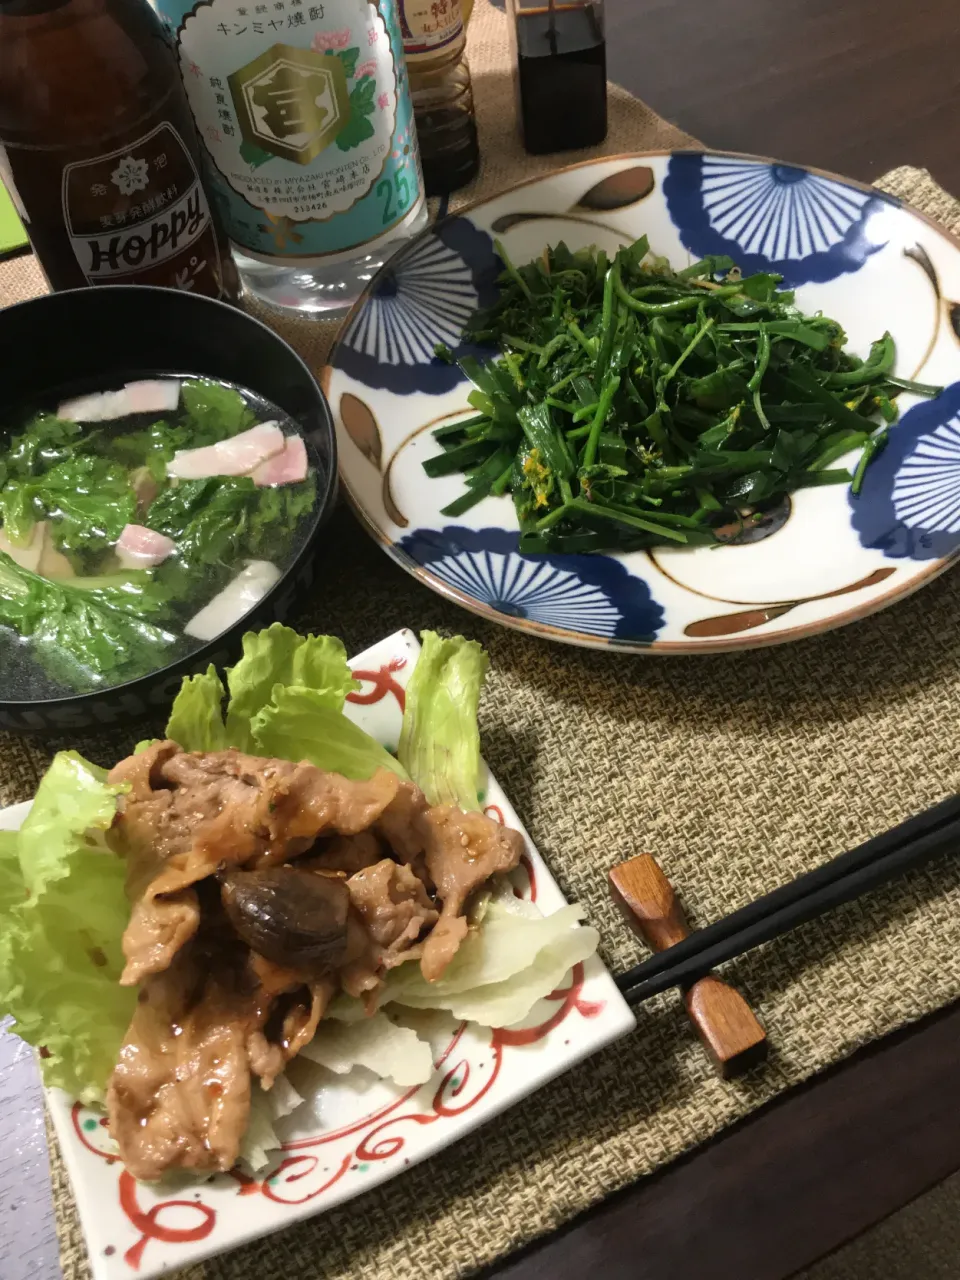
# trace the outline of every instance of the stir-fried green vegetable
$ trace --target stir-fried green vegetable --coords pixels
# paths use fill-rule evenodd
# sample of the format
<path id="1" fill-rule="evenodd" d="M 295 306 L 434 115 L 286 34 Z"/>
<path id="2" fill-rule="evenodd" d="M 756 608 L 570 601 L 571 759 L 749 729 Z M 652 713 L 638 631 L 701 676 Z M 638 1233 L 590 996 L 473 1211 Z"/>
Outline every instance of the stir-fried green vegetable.
<path id="1" fill-rule="evenodd" d="M 844 350 L 845 335 L 839 323 L 822 315 L 806 316 L 795 309 L 793 292 L 779 290 L 781 277 L 763 272 L 743 279 L 731 259 L 712 256 L 677 273 L 663 260 L 650 259 L 645 236 L 609 260 L 602 250 L 571 251 L 562 243 L 527 265 L 515 267 L 498 244 L 505 267 L 499 301 L 470 319 L 465 336 L 499 345 L 503 356 L 489 365 L 465 357 L 459 364 L 475 387 L 468 397 L 477 414 L 433 432 L 443 451 L 423 464 L 429 477 L 466 472 L 467 490 L 443 511 L 457 517 L 489 494 L 513 493 L 523 550 L 576 552 L 724 542 L 739 535 L 788 493 L 809 486 L 853 482 L 855 492 L 898 413 L 895 400 L 901 390 L 932 396 L 940 390 L 894 377 L 895 345 L 889 332 L 874 343 L 865 361 Z M 835 462 L 858 447 L 865 449 L 855 477 Z"/>

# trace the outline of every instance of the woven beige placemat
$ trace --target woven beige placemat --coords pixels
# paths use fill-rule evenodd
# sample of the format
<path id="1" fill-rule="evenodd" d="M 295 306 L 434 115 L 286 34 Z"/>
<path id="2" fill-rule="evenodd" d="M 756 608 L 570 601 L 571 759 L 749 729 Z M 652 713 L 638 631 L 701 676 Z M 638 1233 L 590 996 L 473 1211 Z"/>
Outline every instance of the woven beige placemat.
<path id="1" fill-rule="evenodd" d="M 639 954 L 607 899 L 604 876 L 611 863 L 642 849 L 656 852 L 697 922 L 706 923 L 960 788 L 956 730 L 960 715 L 960 598 L 955 575 L 947 575 L 904 603 L 846 629 L 777 649 L 698 658 L 635 658 L 548 645 L 480 621 L 448 604 L 394 567 L 343 508 L 332 522 L 314 599 L 304 601 L 300 625 L 339 634 L 353 653 L 403 625 L 467 632 L 488 647 L 493 664 L 481 715 L 484 752 L 570 898 L 581 900 L 602 932 L 605 958 L 620 967 Z M 618 1187 L 663 1164 L 770 1098 L 865 1043 L 960 996 L 960 872 L 941 863 L 745 958 L 730 971 L 768 1027 L 774 1050 L 768 1066 L 743 1082 L 725 1085 L 712 1075 L 673 993 L 641 1007 L 637 1031 L 448 1151 L 348 1206 L 185 1272 L 183 1280 L 431 1280 L 462 1275 L 553 1228 Z M 485 169 L 465 201 L 552 165 L 524 154 L 515 137 L 502 15 L 479 0 L 470 44 Z M 106 764 L 150 727 L 138 726 L 125 745 L 104 738 L 40 745 L 0 734 L 0 803 L 29 797 L 54 748 L 75 744 Z M 608 152 L 687 144 L 691 140 L 627 94 L 613 88 Z M 921 171 L 901 168 L 879 183 L 951 227 L 960 225 L 960 206 Z M 54 1152 L 54 1188 L 66 1280 L 87 1275 L 85 1252 L 60 1158 Z M 0 304 L 34 295 L 44 284 L 31 258 L 0 265 Z M 329 327 L 280 326 L 308 358 L 320 362 Z"/>

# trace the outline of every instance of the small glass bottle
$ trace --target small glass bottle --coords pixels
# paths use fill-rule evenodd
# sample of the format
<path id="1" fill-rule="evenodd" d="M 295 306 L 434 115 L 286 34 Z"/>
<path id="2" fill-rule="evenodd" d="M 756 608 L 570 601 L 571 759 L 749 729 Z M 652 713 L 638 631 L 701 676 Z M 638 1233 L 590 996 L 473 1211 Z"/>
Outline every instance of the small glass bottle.
<path id="1" fill-rule="evenodd" d="M 465 51 L 465 19 L 460 0 L 399 0 L 399 13 L 427 196 L 445 196 L 465 185 L 476 175 L 479 167 L 479 152 L 470 73 Z"/>
<path id="2" fill-rule="evenodd" d="M 178 48 L 181 74 L 209 161 L 209 178 L 230 237 L 244 284 L 257 299 L 281 308 L 332 315 L 345 313 L 374 273 L 403 242 L 425 226 L 428 218 L 395 0 L 183 0 L 154 0 Z"/>
<path id="3" fill-rule="evenodd" d="M 607 131 L 606 59 L 603 0 L 546 0 L 507 0 L 511 44 L 514 57 L 518 120 L 525 149 L 531 154 L 543 154 L 594 146 L 604 141 Z"/>

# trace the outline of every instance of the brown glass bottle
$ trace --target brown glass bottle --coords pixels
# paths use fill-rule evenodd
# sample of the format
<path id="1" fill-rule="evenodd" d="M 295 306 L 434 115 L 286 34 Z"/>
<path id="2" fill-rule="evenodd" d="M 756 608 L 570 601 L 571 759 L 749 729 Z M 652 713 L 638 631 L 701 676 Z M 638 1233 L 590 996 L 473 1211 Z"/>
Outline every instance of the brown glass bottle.
<path id="1" fill-rule="evenodd" d="M 238 277 L 225 238 L 201 184 L 200 149 L 174 56 L 159 20 L 145 0 L 0 0 L 0 173 L 21 213 L 34 249 L 52 287 L 57 290 L 93 284 L 134 283 L 176 287 L 234 301 L 239 293 Z"/>

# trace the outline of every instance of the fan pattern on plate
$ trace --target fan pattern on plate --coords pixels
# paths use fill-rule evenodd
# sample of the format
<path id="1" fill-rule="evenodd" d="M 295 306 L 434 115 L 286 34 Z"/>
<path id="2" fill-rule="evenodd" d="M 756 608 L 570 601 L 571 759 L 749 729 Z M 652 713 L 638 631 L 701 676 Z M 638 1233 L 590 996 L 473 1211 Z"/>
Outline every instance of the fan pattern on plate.
<path id="1" fill-rule="evenodd" d="M 477 305 L 478 296 L 467 264 L 436 238 L 429 238 L 417 247 L 416 251 L 378 286 L 368 306 L 362 309 L 348 332 L 348 340 L 354 347 L 380 361 L 391 363 L 425 363 L 433 357 L 435 344 L 442 342 L 456 346 L 463 326 Z"/>
<path id="2" fill-rule="evenodd" d="M 682 154 L 671 157 L 664 189 L 670 213 L 685 246 L 697 255 L 728 254 L 747 272 L 771 270 L 783 275 L 785 284 L 792 287 L 809 281 L 825 281 L 858 268 L 883 244 L 871 243 L 866 233 L 869 217 L 882 203 L 881 198 L 798 167 L 719 157 Z"/>
<path id="3" fill-rule="evenodd" d="M 951 533 L 960 532 L 960 419 L 956 416 L 935 430 L 931 436 L 919 442 L 914 453 L 906 459 L 896 476 L 893 488 L 893 505 L 897 517 L 910 528 L 933 529 Z"/>
<path id="4" fill-rule="evenodd" d="M 364 299 L 345 330 L 332 362 L 363 385 L 408 394 L 418 390 L 439 395 L 464 378 L 459 369 L 436 358 L 435 347 L 440 342 L 459 353 L 473 348 L 460 342 L 463 327 L 476 308 L 490 305 L 496 295 L 496 277 L 500 269 L 490 238 L 463 218 L 450 218 L 397 255 L 378 278 L 372 293 Z"/>
<path id="5" fill-rule="evenodd" d="M 887 446 L 867 470 L 860 497 L 851 496 L 852 522 L 863 546 L 879 548 L 888 556 L 925 560 L 951 556 L 960 551 L 960 383 L 953 384 L 935 399 L 920 402 L 909 409 L 891 432 Z"/>
<path id="6" fill-rule="evenodd" d="M 510 617 L 608 640 L 623 638 L 642 641 L 652 639 L 663 622 L 663 610 L 650 596 L 646 582 L 630 574 L 618 561 L 606 556 L 520 554 L 518 534 L 493 528 L 476 531 L 449 526 L 440 531 L 422 529 L 404 538 L 396 545 L 430 573 L 471 600 Z"/>
<path id="7" fill-rule="evenodd" d="M 703 199 L 712 226 L 721 234 L 737 240 L 749 253 L 761 254 L 771 259 L 789 258 L 798 259 L 817 252 L 824 252 L 842 240 L 850 226 L 858 220 L 868 197 L 792 167 L 782 166 L 763 167 L 723 162 L 704 167 Z"/>
<path id="8" fill-rule="evenodd" d="M 597 587 L 585 583 L 574 574 L 557 570 L 547 564 L 531 562 L 516 554 L 498 554 L 487 551 L 445 558 L 431 565 L 434 572 L 448 582 L 505 614 L 534 620 L 549 625 L 607 636 L 614 634 L 621 615 L 606 595 Z"/>

